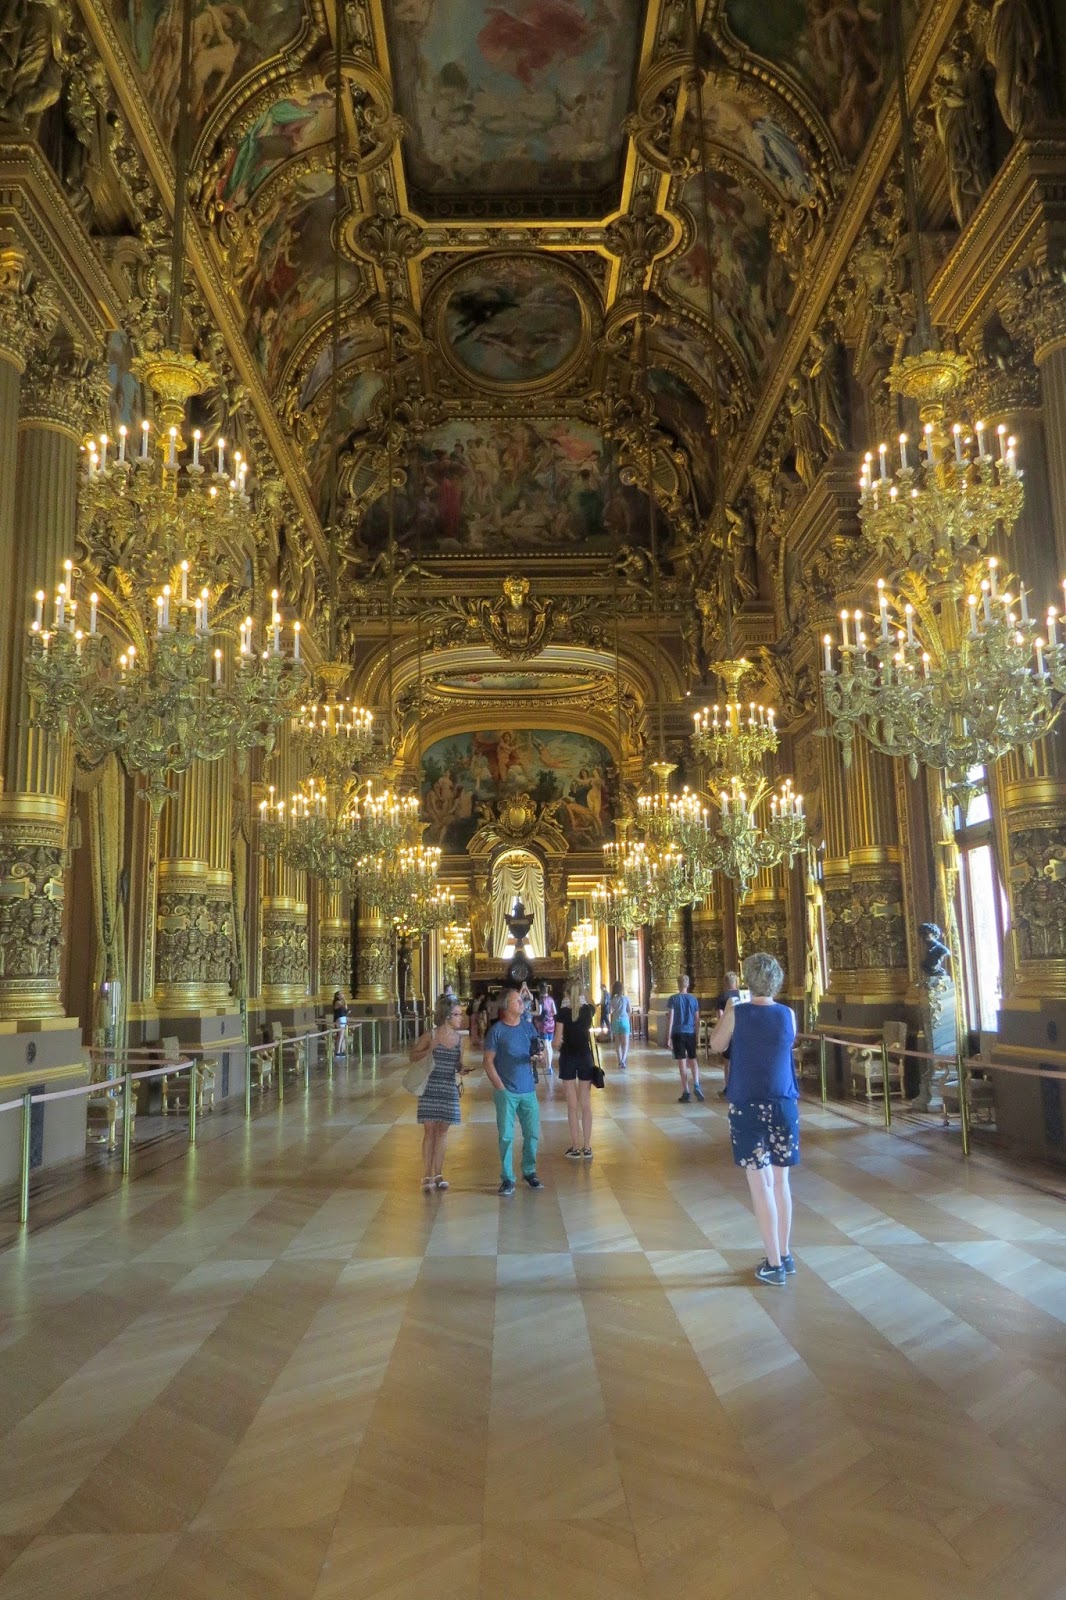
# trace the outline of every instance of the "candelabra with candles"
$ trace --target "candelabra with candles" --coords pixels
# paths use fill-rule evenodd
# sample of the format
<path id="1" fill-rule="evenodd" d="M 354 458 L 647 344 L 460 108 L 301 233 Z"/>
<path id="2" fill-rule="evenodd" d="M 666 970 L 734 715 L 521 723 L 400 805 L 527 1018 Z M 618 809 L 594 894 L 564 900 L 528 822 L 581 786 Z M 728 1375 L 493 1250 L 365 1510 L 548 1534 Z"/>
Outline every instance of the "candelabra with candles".
<path id="1" fill-rule="evenodd" d="M 416 891 L 400 913 L 392 919 L 398 935 L 406 938 L 419 937 L 435 929 L 454 925 L 453 921 L 456 905 L 454 891 L 441 886 L 437 886 L 421 891 Z"/>
<path id="2" fill-rule="evenodd" d="M 146 797 L 157 810 L 172 793 L 170 778 L 187 770 L 194 760 L 217 760 L 231 750 L 243 755 L 254 746 L 268 748 L 304 686 L 299 648 L 299 622 L 292 624 L 292 655 L 282 648 L 283 623 L 274 594 L 269 638 L 262 650 L 255 641 L 251 618 L 242 629 L 241 648 L 234 661 L 227 658 L 224 636 L 214 630 L 210 589 L 190 594 L 190 563 L 181 561 L 176 586 L 169 583 L 143 601 L 149 616 L 129 605 L 118 618 L 106 616 L 98 591 L 89 592 L 87 616 L 77 594 L 79 571 L 69 558 L 55 595 L 49 627 L 45 592 L 38 590 L 25 670 L 38 725 L 72 735 L 79 757 L 91 765 L 115 752 L 130 772 L 144 774 Z M 115 632 L 100 628 L 105 619 Z"/>
<path id="3" fill-rule="evenodd" d="M 747 787 L 736 776 L 717 795 L 720 809 L 714 837 L 708 828 L 704 860 L 707 866 L 724 874 L 736 883 L 741 897 L 748 893 L 760 871 L 790 863 L 805 846 L 807 829 L 802 797 L 793 792 L 791 780 L 785 779 L 776 793 L 765 778 L 757 778 L 753 786 Z"/>
<path id="4" fill-rule="evenodd" d="M 312 776 L 287 801 L 278 797 L 272 784 L 259 809 L 259 849 L 267 856 L 283 855 L 295 869 L 329 881 L 355 883 L 362 873 L 388 874 L 388 865 L 404 847 L 410 845 L 416 830 L 418 803 L 413 797 L 398 797 L 387 790 L 375 794 L 368 783 L 365 794 L 337 784 L 325 785 Z"/>
<path id="5" fill-rule="evenodd" d="M 822 681 L 825 706 L 848 765 L 857 732 L 885 754 L 906 757 L 913 774 L 920 764 L 945 771 L 950 789 L 964 792 L 971 767 L 989 765 L 1016 748 L 1032 757 L 1033 744 L 1051 729 L 1059 712 L 1063 652 L 1057 643 L 1056 613 L 1050 612 L 1046 640 L 1031 617 L 1025 585 L 1001 571 L 997 558 L 980 555 L 999 529 L 1009 534 L 1024 502 L 1015 441 L 1000 428 L 998 454 L 989 449 L 988 429 L 980 422 L 971 430 L 956 422 L 948 436 L 938 424 L 926 423 L 924 461 L 915 463 L 901 434 L 899 463 L 890 476 L 885 446 L 879 447 L 879 472 L 868 453 L 860 482 L 860 524 L 870 548 L 902 557 L 905 563 L 889 583 L 878 579 L 876 617 L 843 608 L 839 646 L 824 636 Z"/>
<path id="6" fill-rule="evenodd" d="M 466 956 L 470 948 L 470 930 L 451 920 L 440 929 L 439 939 L 441 953 L 445 962 L 454 966 Z"/>
<path id="7" fill-rule="evenodd" d="M 717 663 L 714 669 L 726 688 L 724 701 L 694 713 L 693 743 L 697 752 L 706 760 L 714 782 L 729 782 L 734 778 L 749 782 L 761 769 L 764 759 L 776 752 L 779 742 L 774 709 L 752 701 L 745 705 L 740 698 L 740 684 L 753 670 L 747 658 L 734 658 Z"/>

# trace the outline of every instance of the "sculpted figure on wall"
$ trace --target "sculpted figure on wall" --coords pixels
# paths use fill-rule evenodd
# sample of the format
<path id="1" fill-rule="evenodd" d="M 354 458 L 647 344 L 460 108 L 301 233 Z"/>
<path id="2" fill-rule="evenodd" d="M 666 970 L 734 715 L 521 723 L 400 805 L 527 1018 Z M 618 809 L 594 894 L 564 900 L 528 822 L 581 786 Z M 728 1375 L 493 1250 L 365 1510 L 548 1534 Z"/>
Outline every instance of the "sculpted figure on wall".
<path id="1" fill-rule="evenodd" d="M 987 58 L 995 73 L 995 93 L 1001 116 L 1012 133 L 1020 134 L 1034 123 L 1051 115 L 1053 108 L 1049 54 L 1050 29 L 1039 0 L 992 0 L 985 43 Z"/>
<path id="2" fill-rule="evenodd" d="M 939 59 L 930 92 L 937 134 L 945 156 L 952 209 L 959 227 L 965 226 L 976 209 L 991 180 L 992 168 L 987 130 L 988 122 L 984 102 L 985 88 L 970 51 L 962 39 L 954 39 Z"/>

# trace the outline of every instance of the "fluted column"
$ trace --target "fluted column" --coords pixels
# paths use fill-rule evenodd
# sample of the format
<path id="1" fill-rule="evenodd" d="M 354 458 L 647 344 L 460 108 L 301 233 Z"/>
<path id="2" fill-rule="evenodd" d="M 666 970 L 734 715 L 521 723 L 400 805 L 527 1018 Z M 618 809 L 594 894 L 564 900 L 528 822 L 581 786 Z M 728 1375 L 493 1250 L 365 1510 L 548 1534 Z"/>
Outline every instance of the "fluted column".
<path id="1" fill-rule="evenodd" d="M 73 768 L 70 741 L 32 727 L 30 702 L 23 689 L 23 667 L 32 595 L 38 587 L 53 588 L 62 557 L 74 550 L 78 440 L 87 415 L 81 371 L 33 353 L 21 378 L 14 364 L 4 358 L 0 340 L 0 437 L 9 429 L 11 398 L 19 404 L 16 471 L 0 470 L 0 524 L 11 510 L 7 528 L 0 527 L 5 555 L 0 581 L 8 622 L 2 676 L 5 714 L 4 789 L 0 801 L 0 1017 L 27 1019 L 64 1016 L 60 985 L 64 884 L 67 861 L 68 812 Z"/>
<path id="2" fill-rule="evenodd" d="M 782 869 L 763 870 L 737 909 L 737 930 L 742 959 L 761 951 L 773 955 L 780 963 L 785 973 L 789 973 L 788 950 L 788 909 Z"/>
<path id="3" fill-rule="evenodd" d="M 724 971 L 722 916 L 718 899 L 713 894 L 692 908 L 692 952 L 693 956 L 691 977 L 693 990 L 701 996 L 717 994 L 721 990 Z"/>
<path id="4" fill-rule="evenodd" d="M 356 931 L 356 967 L 357 989 L 355 999 L 359 1004 L 378 1007 L 391 1005 L 395 995 L 394 969 L 391 930 L 379 911 L 359 902 Z"/>
<path id="5" fill-rule="evenodd" d="M 323 1002 L 330 1002 L 335 991 L 340 990 L 347 996 L 351 985 L 351 964 L 350 927 L 346 894 L 339 884 L 323 884 L 319 891 L 318 954 L 318 997 Z"/>
<path id="6" fill-rule="evenodd" d="M 827 896 L 826 915 L 832 990 L 839 994 L 843 988 L 852 1004 L 876 1005 L 906 996 L 909 978 L 893 761 L 859 738 L 855 740 L 851 765 L 843 780 L 847 805 L 848 885 L 846 896 Z"/>
<path id="7" fill-rule="evenodd" d="M 233 947 L 232 875 L 229 864 L 232 803 L 230 759 L 213 762 L 196 761 L 180 779 L 178 792 L 163 811 L 156 914 L 155 963 L 157 1010 L 167 1016 L 189 1016 L 230 1002 Z"/>
<path id="8" fill-rule="evenodd" d="M 282 855 L 262 865 L 263 893 L 261 903 L 261 992 L 264 1005 L 269 1009 L 284 1009 L 305 1003 L 308 998 L 310 979 L 310 961 L 306 875 L 296 871 Z M 300 775 L 289 738 L 284 732 L 275 751 L 272 779 L 281 794 L 290 795 L 297 790 Z"/>

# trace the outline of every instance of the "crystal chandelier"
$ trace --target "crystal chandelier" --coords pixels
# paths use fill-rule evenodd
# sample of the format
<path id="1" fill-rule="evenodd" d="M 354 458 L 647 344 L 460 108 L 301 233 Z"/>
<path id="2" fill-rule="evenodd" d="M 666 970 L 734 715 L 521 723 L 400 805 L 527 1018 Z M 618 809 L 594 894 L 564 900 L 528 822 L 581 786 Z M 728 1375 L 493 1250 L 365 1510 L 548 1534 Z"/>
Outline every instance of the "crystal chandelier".
<path id="1" fill-rule="evenodd" d="M 454 925 L 456 903 L 453 890 L 438 886 L 424 891 L 416 891 L 402 911 L 393 920 L 398 936 L 406 938 L 419 937 L 435 929 Z"/>
<path id="2" fill-rule="evenodd" d="M 470 937 L 469 928 L 464 927 L 452 919 L 441 928 L 439 938 L 441 954 L 445 961 L 453 964 L 459 962 L 468 953 L 470 946 Z"/>
<path id="3" fill-rule="evenodd" d="M 774 709 L 752 701 L 745 705 L 740 698 L 740 684 L 753 670 L 747 658 L 732 658 L 716 663 L 714 670 L 723 683 L 726 692 L 724 701 L 694 713 L 693 747 L 707 762 L 712 782 L 729 782 L 735 778 L 748 783 L 762 770 L 764 760 L 777 752 L 779 742 Z"/>
<path id="4" fill-rule="evenodd" d="M 96 589 L 89 594 L 87 615 L 77 593 L 81 574 L 69 558 L 54 598 L 49 627 L 45 592 L 37 592 L 27 660 L 27 685 L 35 703 L 35 719 L 44 727 L 72 735 L 78 755 L 90 766 L 114 752 L 130 771 L 145 776 L 145 794 L 157 812 L 173 791 L 170 780 L 197 760 L 215 761 L 231 750 L 270 749 L 278 729 L 307 683 L 300 657 L 300 624 L 292 623 L 292 654 L 282 644 L 284 625 L 274 592 L 271 622 L 257 641 L 254 620 L 247 617 L 240 627 L 240 649 L 226 649 L 233 642 L 217 626 L 209 588 L 190 596 L 190 564 L 185 560 L 158 593 L 105 608 Z"/>

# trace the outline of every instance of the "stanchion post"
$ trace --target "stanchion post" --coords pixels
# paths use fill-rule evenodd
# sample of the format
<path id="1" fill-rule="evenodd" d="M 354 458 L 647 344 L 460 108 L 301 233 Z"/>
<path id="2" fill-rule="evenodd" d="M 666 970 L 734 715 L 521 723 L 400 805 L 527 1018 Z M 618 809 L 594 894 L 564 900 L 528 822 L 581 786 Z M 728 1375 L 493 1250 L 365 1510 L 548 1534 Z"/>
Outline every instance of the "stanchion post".
<path id="1" fill-rule="evenodd" d="M 889 1055 L 887 1042 L 882 1038 L 881 1049 L 883 1084 L 884 1118 L 886 1130 L 891 1128 L 891 1111 L 889 1065 Z"/>
<path id="2" fill-rule="evenodd" d="M 32 1132 L 32 1091 L 28 1089 L 23 1093 L 21 1139 L 19 1225 L 26 1225 L 28 1221 Z"/>
<path id="3" fill-rule="evenodd" d="M 128 1176 L 131 1162 L 133 1087 L 132 1075 L 128 1070 L 123 1076 L 123 1130 L 122 1153 L 122 1176 Z"/>
<path id="4" fill-rule="evenodd" d="M 245 1047 L 244 1109 L 245 1120 L 251 1120 L 251 1082 L 252 1048 L 246 1042 Z"/>
<path id="5" fill-rule="evenodd" d="M 364 1032 L 365 1022 L 361 1019 L 358 1023 L 358 1041 L 359 1063 L 361 1068 L 363 1064 L 364 1052 Z"/>
<path id="6" fill-rule="evenodd" d="M 310 1085 L 310 1058 L 311 1036 L 306 1034 L 303 1039 L 303 1054 L 305 1094 L 309 1093 Z"/>
<path id="7" fill-rule="evenodd" d="M 959 1089 L 961 1149 L 964 1157 L 968 1158 L 970 1153 L 969 1120 L 969 1114 L 967 1097 L 966 1066 L 964 1057 L 961 1051 L 957 1053 L 957 1073 Z"/>
<path id="8" fill-rule="evenodd" d="M 372 1018 L 372 1046 L 375 1062 L 380 1054 L 380 1023 L 378 1017 Z"/>
<path id="9" fill-rule="evenodd" d="M 284 1105 L 284 1043 L 279 1040 L 276 1049 L 276 1057 L 278 1088 L 278 1105 Z"/>
<path id="10" fill-rule="evenodd" d="M 824 1106 L 827 1102 L 828 1097 L 827 1090 L 827 1046 L 824 1032 L 819 1032 L 819 1067 L 821 1100 Z"/>
<path id="11" fill-rule="evenodd" d="M 190 1062 L 189 1081 L 189 1146 L 194 1146 L 196 1142 L 197 1126 L 198 1067 L 195 1057 Z"/>

